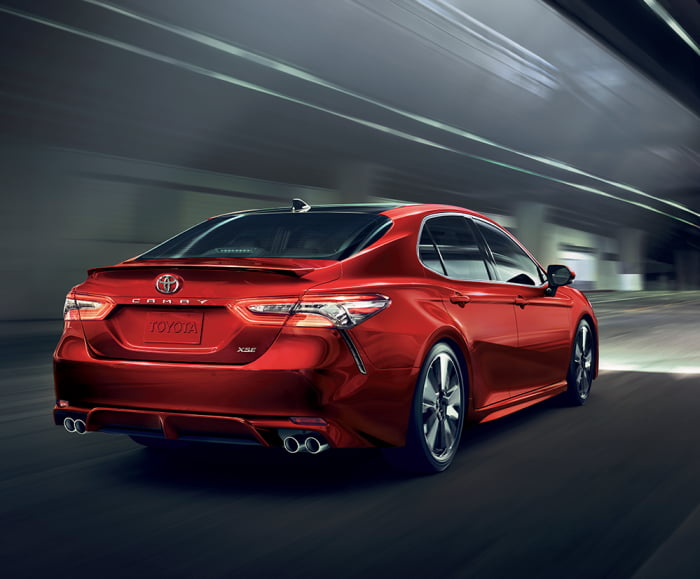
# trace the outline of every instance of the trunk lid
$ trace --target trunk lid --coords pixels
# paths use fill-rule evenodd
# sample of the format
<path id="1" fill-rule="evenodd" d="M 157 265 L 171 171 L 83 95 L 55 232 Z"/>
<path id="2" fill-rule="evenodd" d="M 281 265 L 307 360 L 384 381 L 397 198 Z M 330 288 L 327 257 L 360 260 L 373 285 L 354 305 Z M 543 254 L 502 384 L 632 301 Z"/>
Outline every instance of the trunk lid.
<path id="1" fill-rule="evenodd" d="M 207 259 L 155 260 L 132 262 L 89 270 L 87 280 L 74 290 L 81 294 L 109 297 L 116 305 L 104 320 L 81 320 L 85 338 L 94 355 L 110 359 L 196 363 L 247 364 L 259 357 L 273 344 L 282 326 L 253 324 L 226 307 L 241 299 L 265 297 L 297 298 L 314 286 L 338 278 L 341 264 L 335 261 L 278 259 Z"/>

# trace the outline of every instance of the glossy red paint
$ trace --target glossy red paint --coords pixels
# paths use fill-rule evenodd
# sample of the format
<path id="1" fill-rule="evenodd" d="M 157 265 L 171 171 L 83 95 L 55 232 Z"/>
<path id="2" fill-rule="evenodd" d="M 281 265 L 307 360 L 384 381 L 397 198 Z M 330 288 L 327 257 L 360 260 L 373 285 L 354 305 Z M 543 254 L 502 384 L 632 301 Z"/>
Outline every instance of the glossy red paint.
<path id="1" fill-rule="evenodd" d="M 54 359 L 57 425 L 66 417 L 84 419 L 87 430 L 158 436 L 173 440 L 209 440 L 279 446 L 286 431 L 316 432 L 332 447 L 402 446 L 406 439 L 416 382 L 427 354 L 439 341 L 449 344 L 459 358 L 466 378 L 465 415 L 470 421 L 490 420 L 565 391 L 576 328 L 583 318 L 589 321 L 595 338 L 597 321 L 586 298 L 572 287 L 559 287 L 555 296 L 548 296 L 546 282 L 535 286 L 499 281 L 470 281 L 451 278 L 425 267 L 418 255 L 419 236 L 425 218 L 453 213 L 494 223 L 473 212 L 452 206 L 410 205 L 381 211 L 392 223 L 377 241 L 341 261 L 323 259 L 247 258 L 130 260 L 117 265 L 90 270 L 87 280 L 72 290 L 68 298 L 97 303 L 96 307 L 69 309 Z M 288 309 L 298 303 L 341 304 L 359 296 L 387 298 L 388 303 L 352 327 L 342 328 L 334 322 L 315 324 Z M 175 294 L 164 294 L 156 288 L 156 279 L 165 274 L 178 278 L 181 286 Z M 353 306 L 360 318 L 366 309 L 361 302 Z M 308 417 L 311 424 L 300 425 L 291 418 Z"/>

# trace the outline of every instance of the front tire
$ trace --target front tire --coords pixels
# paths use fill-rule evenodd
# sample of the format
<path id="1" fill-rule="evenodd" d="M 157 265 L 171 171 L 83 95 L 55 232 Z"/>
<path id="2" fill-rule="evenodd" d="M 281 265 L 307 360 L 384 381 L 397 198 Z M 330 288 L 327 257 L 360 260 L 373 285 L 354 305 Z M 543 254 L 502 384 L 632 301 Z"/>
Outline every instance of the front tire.
<path id="1" fill-rule="evenodd" d="M 571 358 L 567 375 L 568 387 L 566 393 L 566 398 L 572 405 L 579 406 L 584 404 L 589 397 L 592 384 L 595 358 L 595 338 L 590 325 L 585 319 L 580 321 L 574 340 Z"/>
<path id="2" fill-rule="evenodd" d="M 405 446 L 397 448 L 384 449 L 385 456 L 392 465 L 402 470 L 420 473 L 435 473 L 443 471 L 450 466 L 458 449 L 462 431 L 466 404 L 465 393 L 465 379 L 459 359 L 452 348 L 444 343 L 437 343 L 430 351 L 423 362 L 414 393 Z"/>

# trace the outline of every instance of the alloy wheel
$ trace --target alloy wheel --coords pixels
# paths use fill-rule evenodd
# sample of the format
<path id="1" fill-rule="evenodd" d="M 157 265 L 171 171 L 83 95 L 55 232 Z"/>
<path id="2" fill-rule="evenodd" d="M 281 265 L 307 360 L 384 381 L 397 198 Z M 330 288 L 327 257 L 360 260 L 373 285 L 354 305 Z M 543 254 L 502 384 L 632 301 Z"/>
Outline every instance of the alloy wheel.
<path id="1" fill-rule="evenodd" d="M 582 401 L 587 399 L 590 391 L 592 379 L 593 347 L 593 340 L 589 326 L 582 323 L 577 332 L 574 350 L 573 361 L 573 377 L 575 382 L 576 392 Z"/>
<path id="2" fill-rule="evenodd" d="M 440 352 L 432 359 L 424 380 L 422 394 L 422 429 L 425 442 L 428 450 L 434 459 L 441 461 L 448 460 L 455 451 L 459 441 L 460 423 L 462 412 L 462 398 L 461 375 L 452 357 L 444 352 Z"/>

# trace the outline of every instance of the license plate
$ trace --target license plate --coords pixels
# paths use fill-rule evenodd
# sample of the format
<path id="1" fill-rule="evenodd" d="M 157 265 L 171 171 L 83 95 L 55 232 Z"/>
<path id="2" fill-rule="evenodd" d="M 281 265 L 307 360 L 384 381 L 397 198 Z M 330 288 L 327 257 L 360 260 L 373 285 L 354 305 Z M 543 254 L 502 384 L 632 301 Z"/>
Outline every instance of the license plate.
<path id="1" fill-rule="evenodd" d="M 144 338 L 144 343 L 166 343 L 189 344 L 200 344 L 203 318 L 203 313 L 181 312 L 152 312 L 147 314 Z"/>

